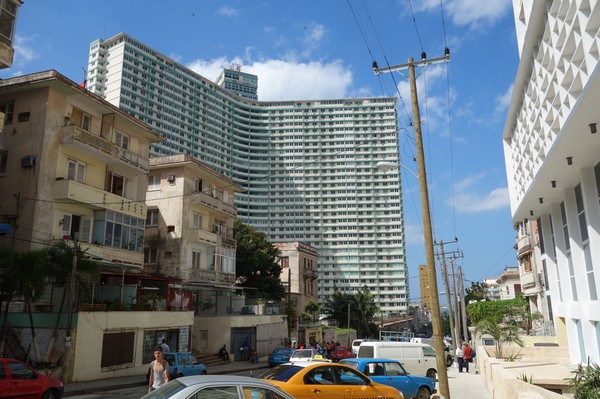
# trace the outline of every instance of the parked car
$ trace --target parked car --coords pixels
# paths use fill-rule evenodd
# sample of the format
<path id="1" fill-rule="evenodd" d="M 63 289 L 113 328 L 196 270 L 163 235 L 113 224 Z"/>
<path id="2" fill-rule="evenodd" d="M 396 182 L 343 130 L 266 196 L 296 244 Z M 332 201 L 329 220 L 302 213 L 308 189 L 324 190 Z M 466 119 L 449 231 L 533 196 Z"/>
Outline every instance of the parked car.
<path id="1" fill-rule="evenodd" d="M 173 379 L 185 376 L 202 375 L 207 374 L 207 369 L 205 365 L 197 360 L 193 354 L 189 352 L 165 352 L 163 355 L 163 359 L 167 361 L 169 365 L 170 378 Z"/>
<path id="2" fill-rule="evenodd" d="M 359 347 L 357 358 L 388 358 L 401 362 L 407 371 L 413 375 L 424 376 L 431 378 L 436 378 L 437 374 L 436 352 L 430 345 L 417 343 L 388 341 L 373 341 L 369 342 L 363 342 Z"/>
<path id="3" fill-rule="evenodd" d="M 14 359 L 0 358 L 0 398 L 12 398 L 59 399 L 62 397 L 64 389 L 63 383 L 57 379 L 40 373 L 24 363 Z"/>
<path id="4" fill-rule="evenodd" d="M 333 361 L 337 361 L 348 358 L 353 358 L 354 356 L 350 348 L 346 346 L 337 346 L 331 353 L 331 357 Z"/>
<path id="5" fill-rule="evenodd" d="M 432 394 L 436 393 L 435 382 L 432 378 L 409 375 L 400 362 L 391 359 L 371 358 L 354 358 L 352 359 L 343 359 L 338 363 L 350 366 L 362 372 L 375 382 L 391 386 L 401 391 L 405 398 L 426 399 L 430 399 Z"/>
<path id="6" fill-rule="evenodd" d="M 163 386 L 145 395 L 142 399 L 176 399 L 199 398 L 219 398 L 236 399 L 259 398 L 284 399 L 295 399 L 279 388 L 267 382 L 255 378 L 249 377 L 229 375 L 204 375 L 202 376 L 196 376 L 184 377 L 171 381 Z"/>
<path id="7" fill-rule="evenodd" d="M 263 374 L 260 378 L 277 386 L 297 399 L 308 399 L 321 398 L 325 399 L 334 398 L 359 399 L 372 398 L 403 399 L 402 393 L 393 387 L 376 383 L 357 370 L 349 366 L 337 363 L 317 362 L 306 362 L 288 363 L 276 366 Z"/>
<path id="8" fill-rule="evenodd" d="M 324 360 L 323 356 L 315 349 L 296 349 L 292 354 L 289 361 L 292 362 L 305 361 L 320 360 Z"/>
<path id="9" fill-rule="evenodd" d="M 284 363 L 288 362 L 290 361 L 290 357 L 294 351 L 294 348 L 283 347 L 279 347 L 274 349 L 272 353 L 268 357 L 268 363 L 270 367 Z"/>

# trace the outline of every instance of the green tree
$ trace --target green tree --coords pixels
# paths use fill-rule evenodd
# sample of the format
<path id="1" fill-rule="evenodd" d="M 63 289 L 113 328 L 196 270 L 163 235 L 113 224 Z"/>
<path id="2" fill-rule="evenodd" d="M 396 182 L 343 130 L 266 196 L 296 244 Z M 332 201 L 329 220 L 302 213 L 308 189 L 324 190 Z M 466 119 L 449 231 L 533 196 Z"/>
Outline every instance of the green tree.
<path id="1" fill-rule="evenodd" d="M 7 324 L 7 319 L 9 307 L 12 300 L 16 297 L 18 288 L 18 279 L 15 274 L 18 272 L 17 253 L 13 250 L 4 246 L 0 246 L 0 297 L 4 303 L 2 328 L 0 336 L 0 353 L 4 353 L 5 335 Z"/>
<path id="2" fill-rule="evenodd" d="M 472 282 L 470 287 L 467 287 L 465 291 L 466 291 L 465 302 L 467 304 L 474 302 L 485 301 L 485 292 L 486 284 L 477 282 Z"/>
<path id="3" fill-rule="evenodd" d="M 334 292 L 330 298 L 326 300 L 323 304 L 322 310 L 328 319 L 333 319 L 337 321 L 339 326 L 348 327 L 347 322 L 349 318 L 349 306 L 352 306 L 353 301 L 353 297 L 352 295 L 340 292 L 334 285 Z"/>
<path id="4" fill-rule="evenodd" d="M 318 320 L 318 312 L 321 310 L 322 306 L 320 303 L 311 300 L 310 302 L 309 300 L 305 307 L 305 312 L 309 314 L 310 316 L 310 320 L 314 322 Z"/>
<path id="5" fill-rule="evenodd" d="M 355 323 L 351 326 L 355 328 L 359 337 L 366 337 L 375 336 L 378 330 L 374 320 L 375 314 L 380 310 L 375 304 L 374 297 L 366 285 L 362 289 L 356 292 L 353 299 L 354 306 L 351 306 L 351 315 L 353 315 L 352 319 Z"/>
<path id="6" fill-rule="evenodd" d="M 237 242 L 236 261 L 236 285 L 249 288 L 255 288 L 259 297 L 269 300 L 279 300 L 284 297 L 286 290 L 280 281 L 281 267 L 278 261 L 281 252 L 269 242 L 265 234 L 257 231 L 252 227 L 244 224 L 236 218 L 234 224 L 234 237 Z"/>
<path id="7" fill-rule="evenodd" d="M 574 399 L 600 399 L 600 365 L 590 362 L 589 358 L 587 366 L 579 364 L 576 370 L 572 372 L 574 375 L 569 382 L 575 388 Z"/>
<path id="8" fill-rule="evenodd" d="M 513 325 L 508 325 L 504 323 L 497 323 L 488 319 L 483 319 L 476 325 L 476 329 L 482 334 L 487 334 L 493 337 L 495 341 L 496 354 L 496 358 L 501 359 L 503 358 L 502 343 L 514 343 L 523 348 L 524 344 L 518 334 L 518 328 Z"/>

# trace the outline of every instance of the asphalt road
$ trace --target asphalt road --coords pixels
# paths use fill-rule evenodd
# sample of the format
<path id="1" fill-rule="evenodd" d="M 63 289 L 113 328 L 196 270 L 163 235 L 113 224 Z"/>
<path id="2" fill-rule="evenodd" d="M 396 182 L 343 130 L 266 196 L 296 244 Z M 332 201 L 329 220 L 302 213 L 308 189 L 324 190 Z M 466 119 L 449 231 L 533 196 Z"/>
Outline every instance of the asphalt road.
<path id="1" fill-rule="evenodd" d="M 148 392 L 147 387 L 138 387 L 120 388 L 112 390 L 107 391 L 103 391 L 96 393 L 88 393 L 83 395 L 69 396 L 68 399 L 139 399 Z M 250 371 L 242 371 L 235 373 L 228 373 L 231 375 L 250 376 Z M 257 376 L 266 371 L 264 370 L 258 370 L 253 373 Z"/>

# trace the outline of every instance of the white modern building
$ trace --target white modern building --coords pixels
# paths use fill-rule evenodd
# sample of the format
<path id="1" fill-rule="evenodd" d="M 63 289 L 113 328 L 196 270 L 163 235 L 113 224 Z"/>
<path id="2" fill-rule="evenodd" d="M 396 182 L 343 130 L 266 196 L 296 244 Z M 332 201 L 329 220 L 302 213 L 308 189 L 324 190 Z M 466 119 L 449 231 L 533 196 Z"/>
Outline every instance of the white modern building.
<path id="1" fill-rule="evenodd" d="M 550 2 L 539 0 L 514 0 L 513 4 L 520 57 L 520 61 L 503 136 L 513 223 L 517 224 L 536 219 L 539 227 L 541 258 L 543 273 L 547 274 L 557 335 L 566 337 L 573 363 L 600 362 L 600 304 L 598 297 L 600 281 L 600 141 L 598 104 L 600 104 L 600 64 L 600 3 L 577 0 L 558 0 Z"/>
<path id="2" fill-rule="evenodd" d="M 398 159 L 397 113 L 395 97 L 313 100 L 259 101 L 242 97 L 201 76 L 122 32 L 107 40 L 96 40 L 90 44 L 87 88 L 143 121 L 162 134 L 168 141 L 152 147 L 151 155 L 188 154 L 228 177 L 247 191 L 235 196 L 238 218 L 265 233 L 272 242 L 304 242 L 318 251 L 318 290 L 320 299 L 326 299 L 336 290 L 351 293 L 367 284 L 385 315 L 406 313 L 409 299 L 400 179 L 398 171 L 377 171 L 377 161 Z"/>

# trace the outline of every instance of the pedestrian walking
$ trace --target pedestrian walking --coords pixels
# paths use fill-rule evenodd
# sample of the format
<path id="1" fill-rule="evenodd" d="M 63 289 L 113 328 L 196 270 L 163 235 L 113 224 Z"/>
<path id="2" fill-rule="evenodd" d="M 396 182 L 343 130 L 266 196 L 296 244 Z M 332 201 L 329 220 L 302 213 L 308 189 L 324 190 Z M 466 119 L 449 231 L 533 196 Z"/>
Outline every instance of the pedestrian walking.
<path id="1" fill-rule="evenodd" d="M 249 360 L 249 356 L 250 344 L 249 338 L 246 336 L 243 341 L 241 346 L 242 358 L 243 361 Z"/>
<path id="2" fill-rule="evenodd" d="M 468 374 L 469 372 L 469 365 L 472 361 L 472 349 L 467 341 L 466 343 L 465 341 L 463 348 L 464 369 Z"/>
<path id="3" fill-rule="evenodd" d="M 165 338 L 163 338 L 160 345 L 162 347 L 162 351 L 163 353 L 170 352 L 170 348 L 168 344 L 167 343 Z"/>
<path id="4" fill-rule="evenodd" d="M 148 392 L 158 388 L 165 384 L 169 381 L 169 365 L 167 361 L 163 359 L 163 351 L 161 346 L 157 346 L 154 352 L 155 360 L 150 363 L 149 375 L 148 388 Z"/>
<path id="5" fill-rule="evenodd" d="M 457 342 L 456 355 L 459 370 L 459 374 L 463 372 L 464 362 L 464 352 L 461 343 L 459 342 L 458 344 Z"/>

